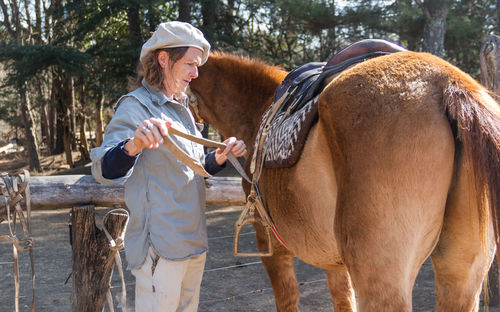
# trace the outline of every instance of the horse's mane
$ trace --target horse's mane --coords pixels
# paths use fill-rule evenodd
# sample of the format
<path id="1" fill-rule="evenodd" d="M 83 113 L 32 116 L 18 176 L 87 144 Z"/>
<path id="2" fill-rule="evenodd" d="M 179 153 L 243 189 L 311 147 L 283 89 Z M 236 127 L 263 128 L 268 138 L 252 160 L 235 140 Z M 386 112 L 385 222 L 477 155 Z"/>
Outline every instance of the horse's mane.
<path id="1" fill-rule="evenodd" d="M 251 58 L 247 56 L 237 55 L 219 51 L 211 52 L 210 58 L 214 61 L 216 61 L 217 67 L 225 69 L 222 71 L 226 73 L 232 72 L 236 74 L 231 77 L 239 81 L 232 81 L 240 85 L 242 90 L 251 87 L 255 87 L 255 84 L 259 84 L 260 87 L 265 86 L 272 86 L 273 90 L 279 82 L 283 80 L 287 73 L 282 67 L 268 64 L 261 60 L 256 58 Z"/>

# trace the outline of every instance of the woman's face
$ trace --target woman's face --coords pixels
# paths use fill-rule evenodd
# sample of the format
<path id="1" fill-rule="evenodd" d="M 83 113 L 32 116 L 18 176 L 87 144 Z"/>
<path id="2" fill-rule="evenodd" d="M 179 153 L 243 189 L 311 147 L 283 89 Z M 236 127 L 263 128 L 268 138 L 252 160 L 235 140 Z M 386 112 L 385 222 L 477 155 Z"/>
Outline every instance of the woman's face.
<path id="1" fill-rule="evenodd" d="M 165 51 L 161 51 L 158 56 L 158 60 L 164 74 L 164 78 L 163 85 L 167 96 L 172 97 L 176 94 L 185 91 L 191 80 L 198 77 L 198 67 L 201 63 L 203 53 L 200 49 L 193 47 L 189 47 L 183 57 L 173 64 L 172 65 L 168 55 Z"/>

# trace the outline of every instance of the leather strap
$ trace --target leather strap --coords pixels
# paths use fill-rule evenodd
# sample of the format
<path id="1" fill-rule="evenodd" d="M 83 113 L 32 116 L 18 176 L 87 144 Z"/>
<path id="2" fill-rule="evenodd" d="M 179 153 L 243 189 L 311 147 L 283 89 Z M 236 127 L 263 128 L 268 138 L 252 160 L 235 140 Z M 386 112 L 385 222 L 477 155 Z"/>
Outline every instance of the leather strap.
<path id="1" fill-rule="evenodd" d="M 32 312 L 36 311 L 35 280 L 33 245 L 33 240 L 31 236 L 31 200 L 29 187 L 30 175 L 27 170 L 23 170 L 23 172 L 12 178 L 6 173 L 1 173 L 0 188 L 0 194 L 4 194 L 4 198 L 9 229 L 9 235 L 0 236 L 0 240 L 5 240 L 11 242 L 13 246 L 14 274 L 15 290 L 15 311 L 19 312 L 19 277 L 18 252 L 22 252 L 28 249 L 30 256 L 32 284 Z M 18 216 L 23 232 L 23 238 L 19 239 L 16 234 L 16 220 Z M 25 196 L 26 210 L 27 216 L 25 216 L 20 203 L 23 198 L 23 192 Z M 13 208 L 13 213 L 11 216 L 11 208 Z"/>
<path id="2" fill-rule="evenodd" d="M 175 143 L 172 139 L 168 133 L 164 138 L 164 142 L 163 144 L 174 156 L 176 158 L 193 170 L 193 171 L 201 176 L 206 177 L 211 177 L 211 175 L 207 172 L 199 161 L 191 157 Z"/>
<path id="3" fill-rule="evenodd" d="M 169 127 L 169 134 L 173 134 L 180 137 L 187 139 L 194 142 L 208 147 L 212 147 L 219 148 L 222 150 L 226 149 L 226 144 L 219 142 L 203 138 L 198 137 L 190 134 L 185 133 L 173 127 Z M 227 156 L 228 159 L 238 172 L 247 182 L 251 183 L 251 181 L 245 172 L 241 165 L 233 154 L 229 153 Z M 188 163 L 194 163 L 200 167 L 195 169 L 206 173 L 210 177 L 210 176 L 198 162 L 190 157 L 186 154 L 189 159 L 185 159 L 185 163 L 182 159 L 178 158 L 180 160 L 184 163 L 189 166 Z"/>
<path id="4" fill-rule="evenodd" d="M 126 287 L 124 275 L 123 271 L 123 267 L 119 251 L 124 248 L 124 238 L 129 219 L 129 215 L 128 211 L 122 208 L 116 208 L 107 212 L 103 219 L 102 224 L 103 222 L 102 229 L 109 241 L 109 248 L 115 252 L 114 256 L 116 265 L 121 279 L 121 284 L 122 289 L 121 294 L 121 298 L 119 306 L 123 312 L 127 312 L 126 299 Z M 110 233 L 105 226 L 108 216 L 112 213 L 116 213 L 118 212 L 126 214 L 127 218 L 124 226 L 122 232 L 119 237 L 115 239 L 111 237 Z M 111 295 L 111 291 L 109 288 L 106 298 L 107 298 L 108 306 L 110 311 L 114 311 L 113 304 L 113 300 Z"/>

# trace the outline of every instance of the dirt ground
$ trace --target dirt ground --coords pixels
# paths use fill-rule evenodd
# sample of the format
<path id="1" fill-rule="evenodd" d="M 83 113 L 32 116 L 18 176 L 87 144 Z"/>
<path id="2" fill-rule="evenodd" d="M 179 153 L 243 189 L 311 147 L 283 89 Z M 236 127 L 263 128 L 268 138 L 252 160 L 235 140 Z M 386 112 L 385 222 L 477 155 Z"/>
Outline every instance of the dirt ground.
<path id="1" fill-rule="evenodd" d="M 259 258 L 236 258 L 232 255 L 233 223 L 237 218 L 241 207 L 208 207 L 207 213 L 209 240 L 209 251 L 202 285 L 199 311 L 274 311 L 274 298 L 267 276 Z M 37 311 L 46 311 L 59 312 L 71 310 L 71 280 L 65 283 L 71 272 L 71 247 L 69 243 L 69 231 L 68 227 L 69 209 L 54 211 L 36 211 L 33 216 L 33 234 L 35 238 L 35 269 L 37 276 Z M 295 263 L 301 294 L 301 311 L 332 311 L 333 307 L 326 284 L 324 272 L 304 263 L 297 259 Z M 14 311 L 14 295 L 11 254 L 12 246 L 3 242 L 0 246 L 0 281 L 2 291 L 0 295 L 0 311 Z M 414 291 L 415 311 L 432 311 L 434 299 L 431 266 L 426 263 Z M 28 311 L 31 299 L 29 254 L 21 254 L 21 311 Z M 130 273 L 126 270 L 127 297 L 128 305 L 133 311 L 134 295 L 134 280 Z M 242 237 L 242 248 L 250 248 L 256 245 L 252 229 L 248 228 Z M 115 271 L 112 283 L 115 305 L 118 300 L 121 288 L 118 276 Z M 7 233 L 8 229 L 5 224 L 0 224 L 0 233 Z M 102 217 L 106 210 L 98 209 L 97 214 Z"/>
<path id="2" fill-rule="evenodd" d="M 199 311 L 215 312 L 224 311 L 244 312 L 253 311 L 275 311 L 273 293 L 263 266 L 259 258 L 237 258 L 232 255 L 233 225 L 239 214 L 241 207 L 208 207 L 207 212 L 209 243 L 209 250 L 202 284 Z M 33 213 L 33 234 L 35 238 L 35 258 L 37 311 L 46 312 L 56 312 L 71 311 L 71 278 L 66 282 L 71 272 L 71 247 L 69 241 L 69 209 L 62 210 L 38 211 Z M 297 259 L 295 265 L 300 291 L 300 311 L 321 312 L 334 310 L 327 287 L 324 272 Z M 14 311 L 14 293 L 12 267 L 12 246 L 6 243 L 0 243 L 0 311 Z M 432 265 L 427 261 L 423 266 L 415 284 L 413 295 L 413 311 L 433 311 L 435 301 Z M 20 257 L 21 283 L 21 311 L 30 311 L 31 293 L 29 257 L 27 253 L 22 253 Z M 127 300 L 129 311 L 134 311 L 134 277 L 126 270 Z M 252 228 L 246 228 L 242 236 L 242 248 L 252 248 L 256 245 Z M 115 269 L 112 282 L 112 291 L 116 307 L 121 289 L 119 277 Z M 4 222 L 0 227 L 0 235 L 7 233 L 7 226 Z M 97 216 L 102 218 L 107 209 L 96 209 Z M 123 261 L 125 255 L 121 252 Z M 498 311 L 496 308 L 489 311 Z"/>
<path id="3" fill-rule="evenodd" d="M 242 207 L 236 206 L 223 207 L 213 206 L 207 208 L 209 250 L 201 290 L 199 311 L 213 312 L 226 311 L 236 312 L 259 311 L 275 311 L 273 292 L 260 258 L 237 258 L 232 255 L 233 246 L 234 224 L 238 217 Z M 33 212 L 32 227 L 35 241 L 34 245 L 36 280 L 37 311 L 56 312 L 71 311 L 71 247 L 69 239 L 69 208 L 60 210 L 40 211 Z M 323 271 L 296 259 L 295 266 L 300 292 L 300 310 L 306 312 L 315 312 L 332 311 L 333 307 Z M 14 282 L 13 278 L 12 245 L 0 241 L 0 311 L 14 311 Z M 417 278 L 413 292 L 413 311 L 433 311 L 435 303 L 434 284 L 431 262 L 426 260 Z M 21 286 L 20 311 L 30 311 L 31 289 L 29 255 L 23 252 L 20 256 Z M 125 271 L 128 311 L 134 311 L 134 279 L 129 271 Z M 254 250 L 255 246 L 254 228 L 246 227 L 241 237 L 242 250 Z M 116 312 L 122 284 L 115 269 L 112 281 L 112 289 Z M 0 235 L 8 234 L 8 225 L 4 221 L 0 226 Z M 108 209 L 100 208 L 96 210 L 97 219 L 102 218 Z M 88 173 L 88 167 L 80 169 L 78 173 Z M 122 259 L 126 267 L 125 254 L 121 251 Z M 496 307 L 488 311 L 499 311 Z"/>

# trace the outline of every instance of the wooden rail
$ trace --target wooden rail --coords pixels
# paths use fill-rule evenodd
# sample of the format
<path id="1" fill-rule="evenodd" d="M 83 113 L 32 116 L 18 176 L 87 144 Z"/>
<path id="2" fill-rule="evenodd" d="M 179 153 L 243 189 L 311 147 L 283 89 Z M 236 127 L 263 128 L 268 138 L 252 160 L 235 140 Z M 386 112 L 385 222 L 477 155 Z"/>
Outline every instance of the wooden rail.
<path id="1" fill-rule="evenodd" d="M 117 204 L 124 205 L 124 188 L 123 184 L 100 184 L 90 175 L 69 175 L 67 176 L 32 176 L 30 182 L 31 200 L 32 208 L 36 210 L 66 208 L 71 208 L 78 205 L 87 204 L 93 205 L 97 207 L 111 207 Z M 241 186 L 241 178 L 235 177 L 213 177 L 205 180 L 206 184 L 207 205 L 244 205 L 245 201 L 245 196 Z M 0 210 L 3 208 L 4 202 L 3 196 L 0 194 Z"/>

